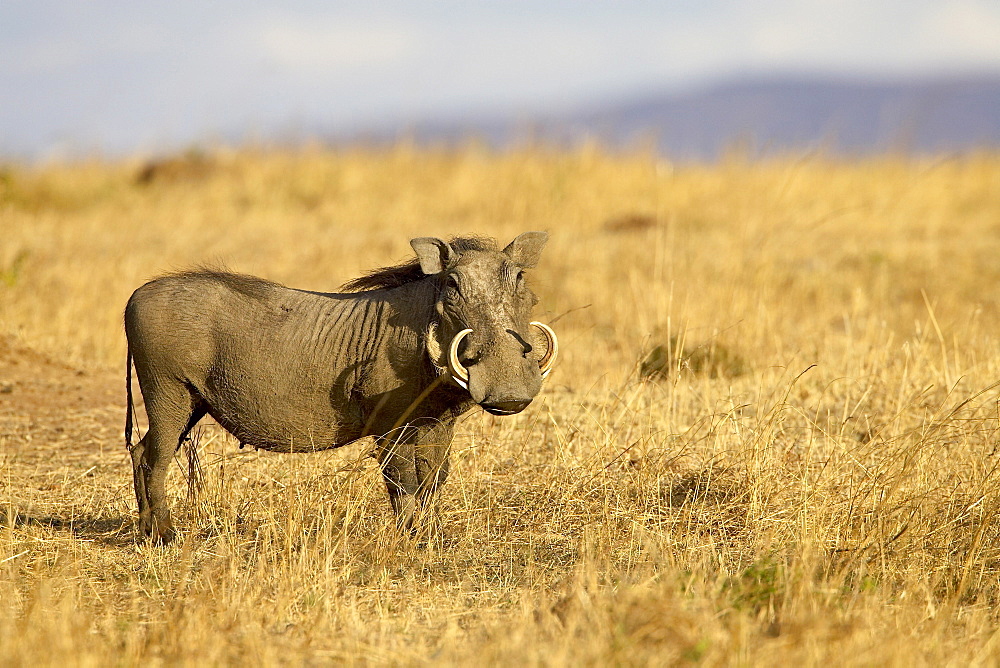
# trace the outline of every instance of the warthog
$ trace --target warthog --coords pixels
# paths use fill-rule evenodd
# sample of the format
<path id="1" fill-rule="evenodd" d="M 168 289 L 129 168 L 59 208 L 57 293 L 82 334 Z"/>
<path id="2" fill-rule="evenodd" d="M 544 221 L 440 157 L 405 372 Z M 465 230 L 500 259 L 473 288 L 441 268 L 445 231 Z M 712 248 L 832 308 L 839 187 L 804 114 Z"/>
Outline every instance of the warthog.
<path id="1" fill-rule="evenodd" d="M 370 435 L 376 437 L 378 457 L 393 510 L 402 529 L 415 530 L 414 519 L 448 474 L 448 454 L 456 418 L 477 404 L 496 416 L 519 413 L 533 400 L 555 360 L 559 344 L 552 329 L 529 318 L 537 299 L 523 279 L 523 271 L 536 265 L 548 235 L 543 232 L 525 232 L 500 251 L 492 240 L 418 238 L 410 241 L 417 258 L 401 265 L 378 269 L 343 286 L 344 293 L 318 293 L 289 288 L 255 277 L 206 269 L 174 274 L 152 280 L 134 291 L 124 311 L 128 347 L 126 442 L 131 452 L 141 534 L 166 543 L 175 535 L 165 499 L 165 479 L 171 458 L 197 422 L 208 413 L 244 445 L 283 453 L 332 449 Z M 131 367 L 133 360 L 150 426 L 140 441 L 132 446 Z"/>

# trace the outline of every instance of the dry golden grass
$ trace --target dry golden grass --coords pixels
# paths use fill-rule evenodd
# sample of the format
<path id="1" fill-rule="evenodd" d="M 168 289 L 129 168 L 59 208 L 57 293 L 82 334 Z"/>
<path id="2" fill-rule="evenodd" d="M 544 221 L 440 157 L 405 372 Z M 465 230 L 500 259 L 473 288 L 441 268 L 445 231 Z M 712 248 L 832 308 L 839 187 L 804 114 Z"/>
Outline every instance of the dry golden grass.
<path id="1" fill-rule="evenodd" d="M 540 150 L 495 154 L 473 146 L 451 153 L 400 147 L 387 151 L 189 154 L 145 172 L 139 162 L 0 170 L 0 335 L 11 335 L 0 357 L 0 653 L 6 664 L 269 663 L 731 664 L 994 665 L 1000 662 L 1000 404 L 1000 296 L 1000 156 L 839 163 L 817 157 L 675 169 L 647 155 L 612 156 L 589 147 L 569 154 Z M 361 444 L 314 456 L 243 452 L 217 427 L 205 426 L 199 444 L 206 485 L 197 500 L 188 500 L 182 470 L 170 474 L 182 539 L 167 549 L 134 544 L 131 476 L 120 434 L 124 413 L 122 308 L 131 290 L 155 274 L 200 263 L 217 263 L 299 287 L 328 291 L 368 268 L 405 258 L 411 236 L 479 232 L 506 240 L 529 228 L 552 233 L 533 285 L 564 346 L 561 364 L 534 405 L 514 419 L 472 414 L 458 427 L 452 477 L 439 499 L 441 530 L 425 547 L 396 536 L 378 471 Z"/>

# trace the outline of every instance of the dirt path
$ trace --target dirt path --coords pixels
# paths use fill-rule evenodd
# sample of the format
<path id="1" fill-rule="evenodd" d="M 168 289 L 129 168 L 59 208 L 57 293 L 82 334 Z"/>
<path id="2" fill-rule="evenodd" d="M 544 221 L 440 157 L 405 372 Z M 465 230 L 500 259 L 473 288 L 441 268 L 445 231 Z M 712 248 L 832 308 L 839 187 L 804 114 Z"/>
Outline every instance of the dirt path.
<path id="1" fill-rule="evenodd" d="M 16 344 L 12 337 L 1 337 L 0 342 L 0 452 L 22 465 L 35 465 L 41 469 L 58 468 L 91 460 L 96 464 L 103 460 L 102 453 L 112 451 L 119 456 L 123 451 L 122 425 L 124 418 L 124 380 L 108 372 L 95 373 L 76 369 Z"/>
<path id="2" fill-rule="evenodd" d="M 132 524 L 129 510 L 131 480 L 128 457 L 123 441 L 124 399 L 124 378 L 109 372 L 93 372 L 76 369 L 18 344 L 11 336 L 0 336 L 0 516 L 14 515 L 18 524 L 42 524 L 56 528 L 103 532 Z"/>

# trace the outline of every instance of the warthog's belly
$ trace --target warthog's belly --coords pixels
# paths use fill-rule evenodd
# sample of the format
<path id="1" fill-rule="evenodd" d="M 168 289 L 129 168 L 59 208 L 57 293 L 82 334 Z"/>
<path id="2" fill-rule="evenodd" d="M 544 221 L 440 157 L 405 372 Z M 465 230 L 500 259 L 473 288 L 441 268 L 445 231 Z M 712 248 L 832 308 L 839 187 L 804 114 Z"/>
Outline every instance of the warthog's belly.
<path id="1" fill-rule="evenodd" d="M 245 384 L 237 385 L 230 383 L 221 388 L 210 386 L 204 397 L 209 407 L 208 413 L 244 445 L 276 452 L 307 452 L 337 447 L 359 438 L 364 427 L 359 407 L 349 402 L 341 402 L 336 410 L 331 402 L 330 391 L 319 384 L 297 384 L 273 380 L 268 384 L 252 382 L 250 391 Z"/>
<path id="2" fill-rule="evenodd" d="M 312 415 L 304 417 L 297 422 L 285 417 L 268 419 L 262 414 L 225 415 L 209 410 L 210 414 L 243 445 L 270 451 L 287 453 L 298 452 L 309 452 L 339 447 L 360 437 L 363 425 L 357 424 L 345 424 L 341 421 L 335 421 L 333 415 L 324 416 Z"/>

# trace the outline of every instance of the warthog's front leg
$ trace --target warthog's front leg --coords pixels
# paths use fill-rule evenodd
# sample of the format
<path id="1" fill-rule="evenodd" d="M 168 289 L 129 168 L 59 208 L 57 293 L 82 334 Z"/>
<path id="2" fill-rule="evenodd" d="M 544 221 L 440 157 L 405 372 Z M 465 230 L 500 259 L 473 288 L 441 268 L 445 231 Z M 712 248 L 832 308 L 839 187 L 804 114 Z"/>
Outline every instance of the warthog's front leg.
<path id="1" fill-rule="evenodd" d="M 418 527 L 418 520 L 427 508 L 435 491 L 447 478 L 449 463 L 448 457 L 453 433 L 452 424 L 438 421 L 409 425 L 397 431 L 396 438 L 383 437 L 379 439 L 379 459 L 390 500 L 399 527 L 414 534 Z"/>
<path id="2" fill-rule="evenodd" d="M 381 438 L 378 441 L 378 456 L 392 509 L 401 529 L 411 530 L 416 512 L 416 495 L 419 487 L 414 462 L 414 442 L 399 438 L 395 439 Z"/>

